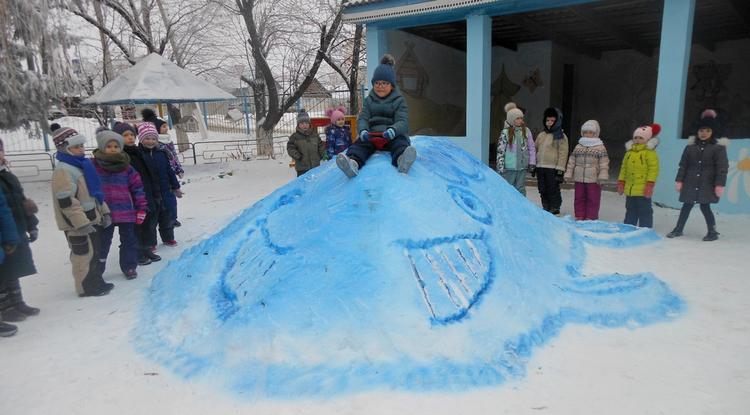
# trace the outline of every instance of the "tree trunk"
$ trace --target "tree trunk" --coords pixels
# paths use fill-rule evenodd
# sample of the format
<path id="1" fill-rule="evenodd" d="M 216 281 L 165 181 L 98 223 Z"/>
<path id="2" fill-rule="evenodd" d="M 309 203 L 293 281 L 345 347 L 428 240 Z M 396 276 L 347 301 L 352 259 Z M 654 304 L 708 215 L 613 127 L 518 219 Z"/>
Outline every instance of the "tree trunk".
<path id="1" fill-rule="evenodd" d="M 359 65 L 362 41 L 363 37 L 363 25 L 360 24 L 355 27 L 353 51 L 352 56 L 352 65 L 348 81 L 350 104 L 350 114 L 359 114 L 359 87 L 358 83 L 359 77 Z"/>
<path id="2" fill-rule="evenodd" d="M 256 143 L 257 153 L 259 157 L 267 157 L 271 159 L 276 159 L 273 150 L 273 129 L 267 130 L 260 125 L 256 129 Z"/>
<path id="3" fill-rule="evenodd" d="M 181 124 L 179 124 L 182 117 L 180 109 L 178 105 L 170 104 L 167 105 L 170 118 L 172 119 L 173 125 L 176 131 L 177 135 L 177 145 L 179 152 L 185 152 L 189 147 L 189 138 L 186 131 L 183 129 Z"/>
<path id="4" fill-rule="evenodd" d="M 112 78 L 113 74 L 112 61 L 108 47 L 107 36 L 100 28 L 99 32 L 103 55 L 103 75 L 102 86 L 106 86 Z M 96 19 L 100 27 L 104 27 L 105 24 L 100 2 L 94 0 L 93 5 Z"/>

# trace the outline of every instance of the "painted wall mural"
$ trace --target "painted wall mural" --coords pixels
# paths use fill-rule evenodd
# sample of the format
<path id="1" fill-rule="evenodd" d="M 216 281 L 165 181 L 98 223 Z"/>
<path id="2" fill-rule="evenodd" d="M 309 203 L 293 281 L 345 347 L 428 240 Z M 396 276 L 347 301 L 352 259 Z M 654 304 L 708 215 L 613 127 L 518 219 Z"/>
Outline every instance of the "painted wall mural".
<path id="1" fill-rule="evenodd" d="M 400 90 L 405 98 L 410 111 L 410 133 L 441 136 L 464 136 L 466 129 L 465 113 L 466 103 L 466 53 L 402 31 L 395 30 L 388 33 L 389 52 L 396 58 L 395 69 Z"/>
<path id="2" fill-rule="evenodd" d="M 444 138 L 413 137 L 419 157 L 408 176 L 396 172 L 387 154 L 375 154 L 354 180 L 346 179 L 331 161 L 279 189 L 244 212 L 221 231 L 189 249 L 155 276 L 132 335 L 136 350 L 185 378 L 224 388 L 246 398 L 296 399 L 302 397 L 324 398 L 379 389 L 403 391 L 468 390 L 524 377 L 532 352 L 553 340 L 567 323 L 634 328 L 679 317 L 685 306 L 677 294 L 651 273 L 584 275 L 588 247 L 602 246 L 614 249 L 650 243 L 660 238 L 653 231 L 619 224 L 565 221 L 548 214 L 525 199 L 494 172 Z"/>

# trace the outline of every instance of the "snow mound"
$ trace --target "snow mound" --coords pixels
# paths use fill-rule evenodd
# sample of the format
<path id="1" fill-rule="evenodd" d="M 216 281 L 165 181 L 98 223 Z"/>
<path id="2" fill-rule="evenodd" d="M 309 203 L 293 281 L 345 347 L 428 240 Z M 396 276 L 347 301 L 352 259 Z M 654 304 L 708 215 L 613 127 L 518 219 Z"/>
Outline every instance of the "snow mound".
<path id="1" fill-rule="evenodd" d="M 653 274 L 583 276 L 581 272 L 589 245 L 619 249 L 659 239 L 653 231 L 597 222 L 579 224 L 554 217 L 530 203 L 497 174 L 445 139 L 414 137 L 418 158 L 408 175 L 398 173 L 390 163 L 390 154 L 375 154 L 356 178 L 349 180 L 330 161 L 281 188 L 242 213 L 224 229 L 191 248 L 165 267 L 154 279 L 133 334 L 136 349 L 182 376 L 220 384 L 244 396 L 283 398 L 306 396 L 323 397 L 383 388 L 408 391 L 465 390 L 525 376 L 525 366 L 534 349 L 551 340 L 567 322 L 605 327 L 633 327 L 668 320 L 682 313 L 684 302 Z"/>

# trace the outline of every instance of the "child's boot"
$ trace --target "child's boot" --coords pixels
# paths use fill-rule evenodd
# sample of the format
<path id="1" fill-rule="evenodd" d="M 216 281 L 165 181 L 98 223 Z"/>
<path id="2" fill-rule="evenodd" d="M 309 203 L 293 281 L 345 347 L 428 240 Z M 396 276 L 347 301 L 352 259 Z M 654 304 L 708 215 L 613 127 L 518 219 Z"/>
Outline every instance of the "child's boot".
<path id="1" fill-rule="evenodd" d="M 682 229 L 676 227 L 670 232 L 665 236 L 668 238 L 672 238 L 679 237 L 683 235 L 683 233 Z"/>
<path id="2" fill-rule="evenodd" d="M 14 335 L 17 331 L 17 326 L 11 324 L 3 323 L 5 322 L 0 322 L 0 337 L 9 337 Z"/>
<path id="3" fill-rule="evenodd" d="M 356 161 L 348 157 L 343 153 L 339 153 L 336 158 L 336 163 L 339 168 L 344 172 L 347 177 L 352 178 L 357 176 L 359 167 Z"/>
<path id="4" fill-rule="evenodd" d="M 708 232 L 705 237 L 704 235 L 703 241 L 714 241 L 718 239 L 719 234 L 716 230 L 715 226 L 709 226 L 708 228 Z"/>
<path id="5" fill-rule="evenodd" d="M 415 162 L 417 154 L 415 148 L 411 146 L 408 146 L 399 157 L 397 161 L 397 168 L 400 173 L 407 173 L 414 162 Z"/>

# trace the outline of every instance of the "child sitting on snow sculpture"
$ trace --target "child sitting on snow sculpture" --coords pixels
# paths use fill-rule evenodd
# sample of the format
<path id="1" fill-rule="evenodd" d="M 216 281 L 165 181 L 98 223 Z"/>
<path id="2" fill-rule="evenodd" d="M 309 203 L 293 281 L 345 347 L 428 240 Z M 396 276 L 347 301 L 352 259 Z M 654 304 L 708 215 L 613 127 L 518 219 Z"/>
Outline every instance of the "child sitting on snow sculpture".
<path id="1" fill-rule="evenodd" d="M 359 139 L 350 146 L 346 153 L 338 153 L 336 160 L 337 166 L 350 178 L 354 177 L 376 150 L 383 150 L 391 152 L 392 164 L 400 173 L 407 173 L 416 158 L 416 149 L 411 146 L 408 136 L 408 110 L 406 102 L 396 86 L 396 76 L 394 68 L 394 59 L 391 55 L 387 54 L 382 57 L 381 62 L 375 70 L 372 80 L 373 89 L 365 100 L 362 110 L 358 118 Z"/>
<path id="2" fill-rule="evenodd" d="M 329 117 L 331 124 L 325 128 L 326 140 L 326 152 L 329 159 L 333 159 L 336 155 L 345 151 L 352 145 L 351 136 L 351 131 L 349 126 L 345 124 L 345 118 L 346 108 L 342 106 L 336 109 L 332 108 L 327 109 L 325 114 Z"/>

